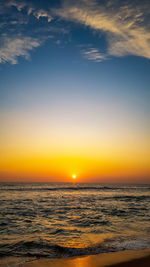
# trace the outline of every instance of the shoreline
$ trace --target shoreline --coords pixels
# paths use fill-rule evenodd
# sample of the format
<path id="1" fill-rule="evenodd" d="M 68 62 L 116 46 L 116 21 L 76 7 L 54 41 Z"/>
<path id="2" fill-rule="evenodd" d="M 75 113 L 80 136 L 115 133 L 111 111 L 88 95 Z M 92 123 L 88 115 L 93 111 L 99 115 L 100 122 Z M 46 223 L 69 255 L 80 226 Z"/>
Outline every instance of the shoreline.
<path id="1" fill-rule="evenodd" d="M 101 253 L 101 254 L 85 256 L 83 257 L 76 257 L 64 259 L 41 259 L 26 263 L 21 267 L 54 267 L 52 266 L 59 267 L 110 267 L 124 267 L 128 266 L 139 267 L 139 266 L 146 267 L 150 266 L 150 249 L 146 249 L 142 250 L 126 250 L 118 252 Z"/>
<path id="2" fill-rule="evenodd" d="M 15 258 L 5 258 L 5 260 L 4 261 L 0 261 L 0 266 L 5 267 L 17 267 L 15 266 L 22 267 L 54 267 L 52 266 L 59 267 L 146 267 L 150 266 L 150 247 L 149 249 L 139 250 L 126 250 L 118 252 L 113 252 L 103 253 L 95 255 L 91 255 L 79 257 L 64 258 L 58 259 L 47 259 L 43 258 L 41 259 L 37 259 Z"/>

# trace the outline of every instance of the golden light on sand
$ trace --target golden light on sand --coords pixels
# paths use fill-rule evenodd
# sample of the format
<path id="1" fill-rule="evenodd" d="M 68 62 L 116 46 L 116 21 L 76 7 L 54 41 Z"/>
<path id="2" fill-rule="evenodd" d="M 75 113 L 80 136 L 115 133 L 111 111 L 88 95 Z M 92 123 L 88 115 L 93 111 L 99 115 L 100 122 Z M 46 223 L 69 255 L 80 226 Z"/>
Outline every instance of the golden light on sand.
<path id="1" fill-rule="evenodd" d="M 76 179 L 76 174 L 73 174 L 72 177 L 74 179 Z"/>

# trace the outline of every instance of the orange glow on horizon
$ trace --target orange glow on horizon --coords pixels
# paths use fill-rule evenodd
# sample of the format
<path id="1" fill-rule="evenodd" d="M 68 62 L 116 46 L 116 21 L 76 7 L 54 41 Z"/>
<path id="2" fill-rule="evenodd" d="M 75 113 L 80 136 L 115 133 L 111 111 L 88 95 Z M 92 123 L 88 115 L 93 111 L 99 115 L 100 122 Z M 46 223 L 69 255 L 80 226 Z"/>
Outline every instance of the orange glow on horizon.
<path id="1" fill-rule="evenodd" d="M 147 165 L 142 162 L 124 159 L 116 160 L 110 158 L 96 159 L 66 157 L 54 158 L 28 157 L 23 157 L 10 158 L 1 160 L 1 165 L 0 180 L 3 181 L 7 180 L 16 181 L 28 181 L 35 182 L 33 181 L 60 182 L 70 182 L 70 175 L 72 172 L 71 179 L 76 180 L 74 169 L 76 169 L 80 180 L 77 182 L 116 182 L 120 183 L 125 182 L 140 182 L 148 181 L 149 177 L 150 170 Z"/>
<path id="2" fill-rule="evenodd" d="M 77 174 L 79 178 L 77 182 L 131 182 L 142 182 L 150 181 L 150 160 L 149 135 L 146 133 L 139 133 L 134 130 L 131 133 L 126 127 L 126 131 L 123 131 L 119 121 L 115 129 L 113 124 L 99 125 L 92 125 L 89 128 L 89 120 L 86 124 L 79 125 L 79 118 L 76 125 L 70 126 L 70 122 L 64 122 L 63 127 L 58 120 L 52 127 L 48 125 L 47 121 L 43 123 L 35 120 L 38 116 L 31 115 L 28 119 L 28 123 L 26 126 L 26 116 L 18 114 L 9 114 L 9 116 L 4 116 L 2 131 L 0 142 L 1 151 L 0 158 L 0 181 L 26 181 L 67 182 L 71 182 L 71 179 L 76 179 L 72 176 Z"/>

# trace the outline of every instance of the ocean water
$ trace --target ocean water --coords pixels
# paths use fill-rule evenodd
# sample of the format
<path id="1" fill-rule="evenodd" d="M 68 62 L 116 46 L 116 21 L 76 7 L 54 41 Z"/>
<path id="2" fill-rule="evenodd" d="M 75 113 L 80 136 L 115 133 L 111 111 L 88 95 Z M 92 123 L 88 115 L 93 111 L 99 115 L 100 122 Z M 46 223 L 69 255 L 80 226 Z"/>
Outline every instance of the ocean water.
<path id="1" fill-rule="evenodd" d="M 123 185 L 97 184 L 41 183 L 27 183 L 23 184 L 15 183 L 0 183 L 0 255 L 1 259 L 8 256 L 15 257 L 24 257 L 33 258 L 44 257 L 55 258 L 94 254 L 105 252 L 119 251 L 127 249 L 139 249 L 150 248 L 150 185 Z"/>

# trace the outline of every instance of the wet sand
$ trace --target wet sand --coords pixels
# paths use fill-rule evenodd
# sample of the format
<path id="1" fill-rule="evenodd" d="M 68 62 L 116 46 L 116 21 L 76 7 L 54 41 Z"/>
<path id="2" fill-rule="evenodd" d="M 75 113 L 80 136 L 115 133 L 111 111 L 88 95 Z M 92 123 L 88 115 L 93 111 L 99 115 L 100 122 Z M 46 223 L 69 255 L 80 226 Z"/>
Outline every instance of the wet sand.
<path id="1" fill-rule="evenodd" d="M 113 265 L 111 266 L 114 267 L 150 267 L 150 256 L 146 256 L 148 257 L 141 258 L 139 259 L 133 260 L 126 262 Z"/>
<path id="2" fill-rule="evenodd" d="M 107 266 L 118 267 L 149 267 L 150 265 L 150 249 L 145 249 L 147 250 L 126 251 L 118 252 L 106 253 L 102 253 L 102 254 L 83 257 L 77 257 L 66 259 L 43 259 L 37 260 L 23 264 L 22 266 L 25 267 L 53 267 L 51 266 L 58 267 L 103 267 Z"/>

